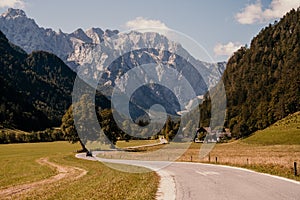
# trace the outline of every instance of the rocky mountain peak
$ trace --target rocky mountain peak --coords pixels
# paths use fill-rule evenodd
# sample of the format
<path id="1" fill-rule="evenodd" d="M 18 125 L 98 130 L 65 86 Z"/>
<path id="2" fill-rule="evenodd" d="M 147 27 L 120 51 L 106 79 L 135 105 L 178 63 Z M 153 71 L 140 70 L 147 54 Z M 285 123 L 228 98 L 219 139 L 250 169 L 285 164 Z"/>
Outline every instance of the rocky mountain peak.
<path id="1" fill-rule="evenodd" d="M 100 35 L 103 35 L 104 33 L 104 31 L 100 28 L 93 28 L 95 27 L 92 28 L 87 30 L 87 32 L 92 32 L 96 33 Z"/>
<path id="2" fill-rule="evenodd" d="M 1 17 L 8 19 L 13 19 L 22 17 L 20 18 L 27 18 L 27 17 L 24 11 L 20 9 L 9 8 L 8 11 L 2 14 Z"/>
<path id="3" fill-rule="evenodd" d="M 98 44 L 99 44 L 103 41 L 103 37 L 104 31 L 102 29 L 98 28 L 92 28 L 90 29 L 89 29 L 85 32 L 87 36 L 93 40 L 93 43 Z"/>
<path id="4" fill-rule="evenodd" d="M 104 31 L 106 32 L 104 34 L 109 37 L 113 37 L 112 36 L 117 34 L 120 32 L 117 30 L 112 30 L 108 29 Z"/>
<path id="5" fill-rule="evenodd" d="M 70 37 L 74 37 L 81 40 L 86 43 L 91 43 L 93 42 L 91 38 L 87 36 L 85 32 L 80 28 L 78 29 L 69 35 Z"/>

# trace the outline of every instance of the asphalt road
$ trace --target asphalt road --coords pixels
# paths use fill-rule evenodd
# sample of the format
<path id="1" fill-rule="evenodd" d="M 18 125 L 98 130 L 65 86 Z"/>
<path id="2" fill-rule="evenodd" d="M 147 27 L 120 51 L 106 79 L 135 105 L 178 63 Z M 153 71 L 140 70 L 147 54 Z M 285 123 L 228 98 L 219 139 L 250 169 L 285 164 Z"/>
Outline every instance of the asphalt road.
<path id="1" fill-rule="evenodd" d="M 95 157 L 89 159 L 96 159 L 102 162 L 119 163 L 146 167 L 156 171 L 161 177 L 160 186 L 157 195 L 157 199 L 172 199 L 185 200 L 189 199 L 200 200 L 254 200 L 300 200 L 300 182 L 255 172 L 243 169 L 217 165 L 211 165 L 198 163 L 176 162 L 171 163 L 160 161 L 147 161 L 125 160 L 102 159 Z M 78 154 L 76 157 L 85 158 L 85 154 Z"/>

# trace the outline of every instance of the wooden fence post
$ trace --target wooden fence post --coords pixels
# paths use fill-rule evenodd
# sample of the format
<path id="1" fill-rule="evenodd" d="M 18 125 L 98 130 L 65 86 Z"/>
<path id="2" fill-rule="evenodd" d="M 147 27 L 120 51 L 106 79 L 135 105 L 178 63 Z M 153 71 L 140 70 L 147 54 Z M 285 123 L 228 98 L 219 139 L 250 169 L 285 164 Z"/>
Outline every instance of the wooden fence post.
<path id="1" fill-rule="evenodd" d="M 297 162 L 295 160 L 294 165 L 294 175 L 297 176 L 298 176 L 297 171 Z"/>

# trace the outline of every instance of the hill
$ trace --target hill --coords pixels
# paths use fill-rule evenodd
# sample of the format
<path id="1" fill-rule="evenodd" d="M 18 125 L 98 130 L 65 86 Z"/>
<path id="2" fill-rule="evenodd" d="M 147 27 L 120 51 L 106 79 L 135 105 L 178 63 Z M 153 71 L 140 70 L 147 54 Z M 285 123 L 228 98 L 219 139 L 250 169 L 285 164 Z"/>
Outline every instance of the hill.
<path id="1" fill-rule="evenodd" d="M 236 52 L 229 60 L 225 71 L 222 78 L 224 83 L 227 97 L 227 120 L 225 126 L 229 127 L 235 137 L 245 137 L 258 130 L 264 129 L 279 120 L 291 114 L 300 110 L 300 41 L 300 7 L 296 10 L 292 10 L 288 13 L 278 22 L 265 28 L 252 40 L 250 48 L 243 47 Z"/>
<path id="2" fill-rule="evenodd" d="M 288 145 L 300 144 L 300 112 L 296 112 L 296 113 L 289 115 L 281 120 L 278 121 L 274 124 L 267 128 L 266 129 L 255 132 L 254 134 L 247 138 L 241 141 L 247 143 L 252 144 L 273 145 L 285 144 Z"/>
<path id="3" fill-rule="evenodd" d="M 71 104 L 71 94 L 76 74 L 65 65 L 59 58 L 52 54 L 40 51 L 28 55 L 18 47 L 10 43 L 3 33 L 0 30 L 0 81 L 1 85 L 0 92 L 0 126 L 7 128 L 14 128 L 27 131 L 44 129 L 48 127 L 60 125 L 62 116 Z"/>

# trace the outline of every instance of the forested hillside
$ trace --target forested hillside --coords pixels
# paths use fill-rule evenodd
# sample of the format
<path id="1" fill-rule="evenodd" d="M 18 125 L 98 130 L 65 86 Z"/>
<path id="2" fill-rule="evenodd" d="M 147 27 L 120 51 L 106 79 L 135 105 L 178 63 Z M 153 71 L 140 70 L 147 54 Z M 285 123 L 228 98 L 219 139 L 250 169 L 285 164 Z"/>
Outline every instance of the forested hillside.
<path id="1" fill-rule="evenodd" d="M 61 125 L 61 119 L 66 110 L 71 105 L 71 93 L 76 74 L 71 70 L 58 58 L 55 55 L 44 52 L 34 52 L 28 55 L 18 47 L 10 43 L 0 30 L 0 82 L 1 86 L 0 91 L 0 126 L 7 128 L 15 128 L 28 131 L 35 130 L 41 130 L 49 127 Z"/>
<path id="2" fill-rule="evenodd" d="M 228 106 L 227 107 L 227 119 L 226 126 L 228 126 L 236 137 L 246 136 L 259 129 L 263 129 L 290 114 L 300 110 L 300 15 L 300 9 L 296 10 L 292 10 L 288 13 L 278 22 L 265 28 L 252 40 L 250 48 L 244 47 L 240 49 L 229 59 L 227 67 L 223 76 L 223 81 L 225 85 Z"/>

